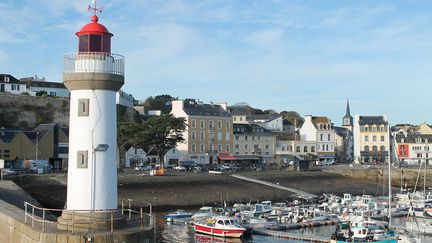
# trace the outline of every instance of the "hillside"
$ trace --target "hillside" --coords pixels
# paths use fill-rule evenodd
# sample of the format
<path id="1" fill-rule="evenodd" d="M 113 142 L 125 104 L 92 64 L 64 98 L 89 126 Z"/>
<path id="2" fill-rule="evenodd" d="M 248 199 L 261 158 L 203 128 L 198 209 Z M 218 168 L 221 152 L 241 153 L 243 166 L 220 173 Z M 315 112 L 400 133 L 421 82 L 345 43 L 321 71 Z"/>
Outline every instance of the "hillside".
<path id="1" fill-rule="evenodd" d="M 40 124 L 49 123 L 57 123 L 63 127 L 69 127 L 69 111 L 70 103 L 69 98 L 20 95 L 16 95 L 8 93 L 0 93 L 0 127 L 11 128 L 31 129 Z M 135 121 L 140 118 L 138 114 L 134 109 L 117 105 L 117 115 L 118 121 L 128 122 L 129 121 Z"/>

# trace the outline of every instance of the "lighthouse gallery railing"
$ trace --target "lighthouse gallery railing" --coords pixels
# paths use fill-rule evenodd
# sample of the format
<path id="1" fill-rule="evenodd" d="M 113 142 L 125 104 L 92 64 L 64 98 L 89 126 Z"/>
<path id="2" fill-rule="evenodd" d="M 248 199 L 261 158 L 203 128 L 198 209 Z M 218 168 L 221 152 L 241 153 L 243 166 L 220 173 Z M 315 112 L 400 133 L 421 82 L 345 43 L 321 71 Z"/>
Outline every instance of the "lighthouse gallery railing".
<path id="1" fill-rule="evenodd" d="M 124 56 L 117 54 L 110 53 L 92 52 L 80 52 L 76 53 L 68 53 L 64 55 L 64 73 L 83 73 L 90 72 L 107 73 L 120 75 L 124 75 L 125 69 Z"/>

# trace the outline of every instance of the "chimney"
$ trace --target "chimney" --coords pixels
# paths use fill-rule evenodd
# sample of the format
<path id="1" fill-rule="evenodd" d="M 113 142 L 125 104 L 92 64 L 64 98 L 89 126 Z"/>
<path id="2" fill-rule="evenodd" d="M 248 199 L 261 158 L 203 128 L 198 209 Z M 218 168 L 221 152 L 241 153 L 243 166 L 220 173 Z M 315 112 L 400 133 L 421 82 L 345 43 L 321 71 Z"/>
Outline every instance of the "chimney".
<path id="1" fill-rule="evenodd" d="M 226 111 L 227 111 L 227 102 L 220 102 L 216 104 L 219 105 Z"/>
<path id="2" fill-rule="evenodd" d="M 183 111 L 184 107 L 184 105 L 183 100 L 175 100 L 173 101 L 172 102 L 172 111 Z"/>

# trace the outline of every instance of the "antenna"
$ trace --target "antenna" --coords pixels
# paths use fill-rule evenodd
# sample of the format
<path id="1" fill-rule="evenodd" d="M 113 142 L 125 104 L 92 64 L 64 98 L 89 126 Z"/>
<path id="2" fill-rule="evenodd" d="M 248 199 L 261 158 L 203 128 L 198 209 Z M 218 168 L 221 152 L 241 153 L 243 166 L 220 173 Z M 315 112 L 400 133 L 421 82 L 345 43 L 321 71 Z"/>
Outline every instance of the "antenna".
<path id="1" fill-rule="evenodd" d="M 97 0 L 94 0 L 90 3 L 93 4 L 93 8 L 91 5 L 88 5 L 88 11 L 94 11 L 94 15 L 96 15 L 97 11 L 98 12 L 102 13 L 103 9 L 101 6 L 101 8 L 97 8 Z"/>

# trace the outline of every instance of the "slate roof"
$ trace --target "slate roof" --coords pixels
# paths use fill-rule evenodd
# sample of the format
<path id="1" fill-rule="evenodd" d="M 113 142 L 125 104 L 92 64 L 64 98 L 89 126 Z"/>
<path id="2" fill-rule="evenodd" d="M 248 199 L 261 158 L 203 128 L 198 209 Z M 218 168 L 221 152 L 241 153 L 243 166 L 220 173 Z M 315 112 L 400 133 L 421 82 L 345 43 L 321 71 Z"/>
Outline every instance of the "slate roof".
<path id="1" fill-rule="evenodd" d="M 14 130 L 0 129 L 0 138 L 4 143 L 8 143 L 21 131 L 19 130 Z"/>
<path id="2" fill-rule="evenodd" d="M 403 143 L 413 143 L 413 144 L 417 143 L 416 140 L 420 139 L 420 143 L 426 143 L 426 139 L 428 142 L 428 143 L 432 143 L 432 135 L 418 134 L 407 134 L 407 136 L 403 136 L 405 135 L 399 133 L 399 134 L 396 135 L 396 142 L 398 143 L 402 143 L 402 138 L 404 141 Z"/>
<path id="3" fill-rule="evenodd" d="M 350 132 L 350 130 L 344 127 L 339 127 L 335 126 L 334 129 L 335 129 L 335 133 L 340 136 L 342 137 L 346 137 Z"/>
<path id="4" fill-rule="evenodd" d="M 231 115 L 226 111 L 222 108 L 222 106 L 214 104 L 204 104 L 190 103 L 184 102 L 184 112 L 188 115 L 210 116 L 217 116 L 230 117 Z"/>
<path id="5" fill-rule="evenodd" d="M 9 74 L 0 74 L 0 83 L 7 83 L 22 84 L 20 81 L 13 76 Z M 4 81 L 5 77 L 9 77 L 9 82 L 6 82 Z"/>
<path id="6" fill-rule="evenodd" d="M 279 115 L 263 114 L 257 114 L 255 115 L 249 115 L 245 118 L 248 120 L 263 120 L 270 121 L 275 119 L 281 116 Z"/>
<path id="7" fill-rule="evenodd" d="M 272 132 L 271 131 L 260 126 L 255 124 L 233 124 L 233 134 L 241 134 L 264 135 L 268 135 L 268 136 L 272 135 Z"/>
<path id="8" fill-rule="evenodd" d="M 388 125 L 388 123 L 384 118 L 384 116 L 360 116 L 359 119 L 359 125 Z"/>
<path id="9" fill-rule="evenodd" d="M 32 87 L 37 87 L 52 88 L 63 89 L 67 89 L 63 83 L 56 82 L 38 81 L 27 81 L 22 83 L 26 83 L 27 86 Z"/>

